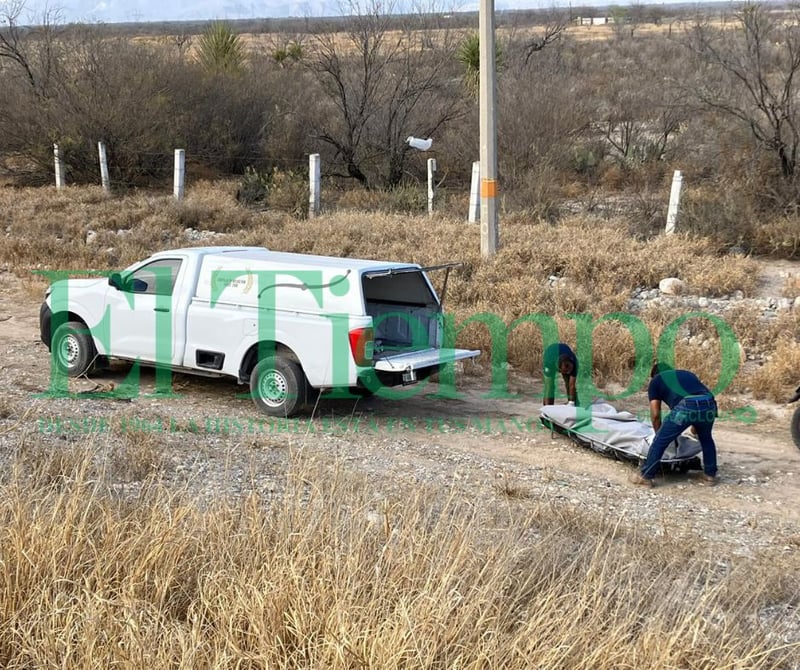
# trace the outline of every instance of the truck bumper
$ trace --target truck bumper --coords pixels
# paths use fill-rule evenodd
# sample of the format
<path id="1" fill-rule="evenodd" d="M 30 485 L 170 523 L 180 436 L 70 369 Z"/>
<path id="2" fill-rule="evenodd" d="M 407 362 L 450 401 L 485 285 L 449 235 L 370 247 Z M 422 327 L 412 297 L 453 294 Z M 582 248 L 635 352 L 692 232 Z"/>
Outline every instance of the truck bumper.
<path id="1" fill-rule="evenodd" d="M 51 342 L 51 327 L 52 313 L 50 308 L 45 301 L 43 302 L 40 309 L 39 319 L 40 333 L 41 340 L 50 350 Z"/>

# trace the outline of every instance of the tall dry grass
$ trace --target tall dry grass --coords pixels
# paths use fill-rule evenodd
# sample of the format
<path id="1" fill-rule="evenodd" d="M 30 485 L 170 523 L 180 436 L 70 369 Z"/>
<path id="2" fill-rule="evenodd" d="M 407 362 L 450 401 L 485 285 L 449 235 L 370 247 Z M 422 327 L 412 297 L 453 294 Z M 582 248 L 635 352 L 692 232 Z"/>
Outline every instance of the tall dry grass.
<path id="1" fill-rule="evenodd" d="M 78 444 L 70 461 L 20 454 L 0 486 L 0 664 L 6 668 L 54 667 L 191 668 L 592 668 L 791 668 L 800 660 L 792 611 L 798 592 L 796 556 L 784 554 L 742 559 L 730 556 L 720 547 L 666 525 L 656 534 L 627 529 L 614 518 L 602 519 L 540 497 L 508 496 L 483 509 L 448 491 L 418 489 L 389 495 L 346 473 L 340 465 L 295 453 L 276 499 L 219 497 L 214 505 L 201 509 L 190 497 L 148 480 L 137 497 L 118 498 L 104 473 L 98 445 Z"/>
<path id="2" fill-rule="evenodd" d="M 0 478 L 0 667 L 82 667 L 567 668 L 791 668 L 800 664 L 792 612 L 798 596 L 798 562 L 793 553 L 740 558 L 665 521 L 656 533 L 626 526 L 621 518 L 594 516 L 510 482 L 493 490 L 489 505 L 479 506 L 450 490 L 383 488 L 347 473 L 345 465 L 295 453 L 288 470 L 276 475 L 276 492 L 237 499 L 221 491 L 212 505 L 200 505 L 190 492 L 162 485 L 172 474 L 157 434 L 130 434 L 108 446 L 74 439 L 56 449 L 37 436 L 20 434 L 15 456 Z M 191 189 L 185 202 L 144 194 L 111 199 L 98 189 L 0 191 L 5 238 L 0 246 L 0 263 L 25 278 L 33 269 L 113 269 L 138 260 L 155 250 L 201 243 L 257 244 L 283 250 L 435 263 L 456 259 L 465 265 L 448 283 L 446 304 L 460 322 L 481 311 L 495 315 L 505 324 L 537 311 L 554 317 L 565 340 L 576 338 L 574 311 L 600 316 L 625 309 L 630 290 L 675 274 L 705 295 L 753 291 L 757 278 L 749 259 L 717 256 L 712 240 L 679 236 L 645 241 L 630 239 L 623 224 L 577 217 L 555 226 L 519 215 L 502 219 L 502 250 L 490 261 L 480 258 L 479 230 L 457 219 L 350 213 L 331 214 L 307 221 L 237 207 L 232 185 L 207 183 Z M 633 343 L 625 328 L 611 322 L 595 329 L 594 362 L 597 384 L 627 381 L 633 364 Z M 795 346 L 777 337 L 798 327 L 788 316 L 763 327 L 754 311 L 740 310 L 730 322 L 736 333 L 766 350 L 773 345 L 783 367 L 768 379 L 782 384 L 796 358 Z M 509 336 L 509 361 L 538 375 L 541 335 L 528 323 Z M 677 356 L 710 378 L 716 374 L 720 353 L 680 340 Z M 641 316 L 654 339 L 678 313 L 659 308 Z M 473 324 L 460 333 L 459 344 L 488 348 L 486 328 Z M 204 242 L 187 242 L 188 228 L 220 233 Z M 20 417 L 19 403 L 0 401 L 0 416 Z M 710 327 L 694 320 L 685 326 L 690 335 Z M 36 292 L 42 285 L 35 279 L 23 284 Z"/>
<path id="3" fill-rule="evenodd" d="M 788 336 L 778 338 L 774 346 L 774 351 L 763 365 L 752 374 L 752 386 L 754 397 L 765 398 L 778 402 L 786 402 L 791 394 L 787 390 L 796 387 L 800 382 L 800 342 L 795 338 Z"/>
<path id="4" fill-rule="evenodd" d="M 171 196 L 142 193 L 121 197 L 109 197 L 99 188 L 36 189 L 2 190 L 0 200 L 6 234 L 0 251 L 0 261 L 21 275 L 36 269 L 113 269 L 123 267 L 161 249 L 203 244 L 247 244 L 298 252 L 412 261 L 427 265 L 460 260 L 465 266 L 450 276 L 444 303 L 459 324 L 478 314 L 491 315 L 507 327 L 517 323 L 508 336 L 507 363 L 524 372 L 539 374 L 543 345 L 537 326 L 517 319 L 532 314 L 551 315 L 558 324 L 561 340 L 574 343 L 576 314 L 589 314 L 595 319 L 626 310 L 631 291 L 640 287 L 655 288 L 662 277 L 682 277 L 690 292 L 714 298 L 739 291 L 752 296 L 758 283 L 757 266 L 751 258 L 721 254 L 714 238 L 680 235 L 642 240 L 630 236 L 625 221 L 576 215 L 555 225 L 518 213 L 501 218 L 501 249 L 490 261 L 480 257 L 480 229 L 460 218 L 416 216 L 369 212 L 337 212 L 302 221 L 281 213 L 251 211 L 237 205 L 233 182 L 201 182 L 190 188 L 185 200 L 177 203 Z M 627 329 L 611 324 L 596 329 L 593 344 L 593 369 L 600 383 L 627 383 L 636 349 Z M 780 333 L 800 338 L 799 320 L 785 317 L 770 323 L 763 322 L 756 310 L 733 310 L 730 323 L 745 350 L 769 353 Z M 720 355 L 681 344 L 677 363 L 694 369 L 711 384 L 720 371 Z M 493 340 L 485 321 L 466 324 L 459 334 L 458 345 L 482 349 L 481 366 L 489 367 Z M 640 315 L 655 345 L 664 327 L 681 313 L 661 307 Z M 189 227 L 213 236 L 195 241 L 186 238 Z M 441 290 L 444 273 L 434 274 L 433 280 Z M 748 387 L 753 380 L 738 378 L 739 387 Z"/>
<path id="5" fill-rule="evenodd" d="M 782 292 L 783 296 L 795 299 L 800 296 L 800 274 L 798 274 L 787 277 Z"/>

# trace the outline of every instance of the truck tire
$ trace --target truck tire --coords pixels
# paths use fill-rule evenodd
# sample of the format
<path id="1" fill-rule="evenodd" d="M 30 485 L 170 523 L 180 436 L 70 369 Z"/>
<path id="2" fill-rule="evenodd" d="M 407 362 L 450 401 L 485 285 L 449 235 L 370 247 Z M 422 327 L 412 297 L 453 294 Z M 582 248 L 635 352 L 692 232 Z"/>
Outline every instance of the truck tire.
<path id="1" fill-rule="evenodd" d="M 81 322 L 71 321 L 60 325 L 53 335 L 51 346 L 52 355 L 58 370 L 70 377 L 78 377 L 88 372 L 91 368 L 96 355 L 96 350 L 88 327 Z"/>
<path id="2" fill-rule="evenodd" d="M 791 423 L 791 434 L 795 445 L 800 449 L 800 406 L 794 412 L 792 416 Z"/>
<path id="3" fill-rule="evenodd" d="M 297 413 L 305 403 L 307 382 L 301 367 L 296 361 L 278 355 L 273 357 L 265 358 L 257 363 L 250 376 L 251 395 L 256 406 L 263 412 L 271 416 L 290 417 Z"/>

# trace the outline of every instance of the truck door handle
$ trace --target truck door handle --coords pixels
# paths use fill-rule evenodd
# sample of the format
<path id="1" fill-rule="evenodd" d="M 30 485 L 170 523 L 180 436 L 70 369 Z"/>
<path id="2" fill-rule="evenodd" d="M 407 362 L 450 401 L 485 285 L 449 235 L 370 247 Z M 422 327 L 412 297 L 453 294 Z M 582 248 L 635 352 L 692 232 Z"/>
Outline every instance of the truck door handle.
<path id="1" fill-rule="evenodd" d="M 159 312 L 168 312 L 171 310 L 168 308 L 156 307 L 155 306 L 154 311 Z"/>

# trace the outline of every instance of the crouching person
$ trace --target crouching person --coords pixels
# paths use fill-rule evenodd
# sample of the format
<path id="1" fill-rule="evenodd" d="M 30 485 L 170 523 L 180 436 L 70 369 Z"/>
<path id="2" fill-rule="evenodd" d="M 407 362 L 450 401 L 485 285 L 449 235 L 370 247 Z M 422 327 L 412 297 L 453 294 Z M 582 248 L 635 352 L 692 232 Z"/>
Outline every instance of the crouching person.
<path id="1" fill-rule="evenodd" d="M 651 379 L 648 388 L 651 421 L 656 434 L 641 470 L 631 480 L 635 485 L 654 486 L 653 481 L 665 450 L 685 429 L 692 426 L 701 445 L 703 468 L 702 483 L 712 486 L 716 483 L 717 469 L 716 447 L 712 435 L 713 426 L 717 415 L 717 406 L 714 396 L 695 374 L 686 370 L 674 369 L 665 363 L 658 363 L 651 369 Z M 666 403 L 671 410 L 661 423 L 662 403 Z"/>

